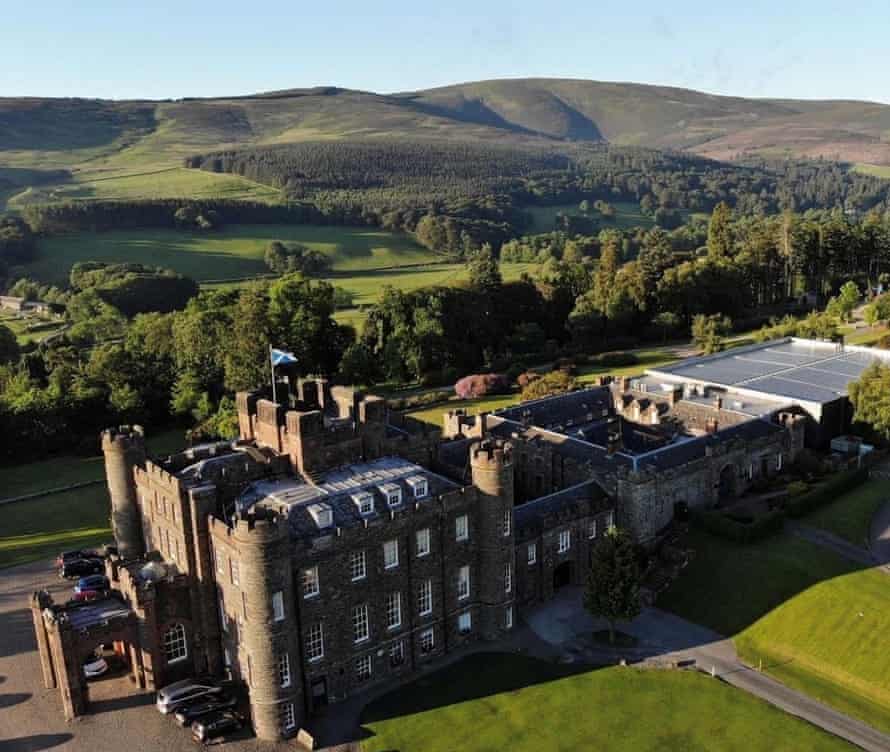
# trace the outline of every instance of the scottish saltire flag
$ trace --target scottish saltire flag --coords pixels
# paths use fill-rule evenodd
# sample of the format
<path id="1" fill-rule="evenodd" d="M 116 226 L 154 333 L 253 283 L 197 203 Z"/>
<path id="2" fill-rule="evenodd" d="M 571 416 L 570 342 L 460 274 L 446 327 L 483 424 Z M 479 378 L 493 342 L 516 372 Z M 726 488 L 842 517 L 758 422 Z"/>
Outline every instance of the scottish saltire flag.
<path id="1" fill-rule="evenodd" d="M 293 364 L 297 362 L 297 358 L 292 353 L 278 349 L 272 348 L 271 351 L 271 362 L 273 367 L 284 365 Z"/>

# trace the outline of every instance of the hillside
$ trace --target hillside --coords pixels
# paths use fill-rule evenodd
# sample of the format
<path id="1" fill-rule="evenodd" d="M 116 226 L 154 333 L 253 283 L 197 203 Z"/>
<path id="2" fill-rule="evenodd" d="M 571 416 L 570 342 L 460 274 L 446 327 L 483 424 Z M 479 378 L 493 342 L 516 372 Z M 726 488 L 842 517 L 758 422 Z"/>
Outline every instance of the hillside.
<path id="1" fill-rule="evenodd" d="M 722 161 L 751 155 L 817 157 L 874 165 L 890 165 L 890 105 L 850 101 L 761 100 L 719 96 L 670 87 L 560 79 L 521 79 L 475 82 L 421 91 L 386 95 L 328 87 L 282 91 L 228 98 L 167 101 L 107 101 L 80 99 L 0 98 L 0 205 L 7 199 L 13 207 L 46 200 L 131 197 L 146 191 L 153 196 L 208 196 L 220 193 L 230 197 L 272 198 L 253 182 L 229 176 L 210 178 L 181 169 L 183 157 L 197 153 L 333 139 L 399 138 L 496 142 L 500 145 L 551 145 L 556 141 L 595 142 L 686 150 Z M 143 189 L 143 176 L 150 176 L 151 189 Z"/>

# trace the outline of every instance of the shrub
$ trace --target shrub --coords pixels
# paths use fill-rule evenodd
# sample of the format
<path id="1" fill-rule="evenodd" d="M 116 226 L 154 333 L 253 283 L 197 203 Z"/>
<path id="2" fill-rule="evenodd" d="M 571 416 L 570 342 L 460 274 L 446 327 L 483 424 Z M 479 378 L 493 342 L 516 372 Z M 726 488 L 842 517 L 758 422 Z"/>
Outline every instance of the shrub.
<path id="1" fill-rule="evenodd" d="M 522 388 L 521 401 L 528 401 L 564 393 L 576 389 L 578 384 L 571 375 L 563 371 L 556 370 L 551 372 L 540 378 L 533 380 Z"/>
<path id="2" fill-rule="evenodd" d="M 639 360 L 635 354 L 631 352 L 616 351 L 601 354 L 597 359 L 598 364 L 605 367 L 620 367 L 638 364 Z"/>
<path id="3" fill-rule="evenodd" d="M 516 363 L 507 368 L 504 375 L 510 384 L 515 384 L 518 380 L 526 371 L 526 366 L 523 364 Z"/>
<path id="4" fill-rule="evenodd" d="M 541 378 L 541 375 L 533 371 L 526 371 L 518 376 L 516 380 L 517 385 L 522 389 L 524 389 L 533 382 Z"/>
<path id="5" fill-rule="evenodd" d="M 752 543 L 782 530 L 784 523 L 784 512 L 780 509 L 774 510 L 749 522 L 740 520 L 749 518 L 733 518 L 720 511 L 699 509 L 691 509 L 690 514 L 692 523 L 711 534 L 742 544 Z"/>
<path id="6" fill-rule="evenodd" d="M 503 374 L 487 373 L 489 374 L 476 374 L 467 376 L 457 381 L 454 386 L 455 393 L 462 399 L 470 399 L 495 394 L 502 394 L 509 391 L 509 382 Z"/>
<path id="7" fill-rule="evenodd" d="M 890 334 L 885 334 L 876 342 L 876 346 L 880 348 L 886 349 L 890 349 Z"/>
<path id="8" fill-rule="evenodd" d="M 790 499 L 786 504 L 786 511 L 789 516 L 796 518 L 802 517 L 827 503 L 835 500 L 844 493 L 864 483 L 868 477 L 868 468 L 861 468 L 845 471 L 835 476 L 825 483 L 809 492 Z"/>
<path id="9" fill-rule="evenodd" d="M 809 484 L 803 481 L 793 481 L 787 485 L 786 490 L 790 498 L 791 497 L 796 497 L 806 493 L 809 489 Z"/>

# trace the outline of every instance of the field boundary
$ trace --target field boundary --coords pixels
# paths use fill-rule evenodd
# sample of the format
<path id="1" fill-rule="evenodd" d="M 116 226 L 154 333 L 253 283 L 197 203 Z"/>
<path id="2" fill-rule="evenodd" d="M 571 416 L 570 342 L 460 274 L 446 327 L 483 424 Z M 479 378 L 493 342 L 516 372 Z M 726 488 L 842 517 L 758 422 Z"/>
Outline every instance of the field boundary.
<path id="1" fill-rule="evenodd" d="M 77 489 L 101 484 L 105 482 L 104 478 L 95 480 L 84 481 L 64 486 L 56 487 L 40 491 L 22 495 L 0 499 L 0 506 L 4 505 L 62 493 Z"/>

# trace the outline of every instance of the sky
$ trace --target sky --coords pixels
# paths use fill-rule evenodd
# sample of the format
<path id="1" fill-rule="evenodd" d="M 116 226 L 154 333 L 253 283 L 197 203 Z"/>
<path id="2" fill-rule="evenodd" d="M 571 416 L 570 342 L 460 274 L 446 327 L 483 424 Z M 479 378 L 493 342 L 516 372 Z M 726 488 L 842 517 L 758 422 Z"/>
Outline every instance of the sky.
<path id="1" fill-rule="evenodd" d="M 0 31 L 0 96 L 64 96 L 154 99 L 242 94 L 326 84 L 380 92 L 406 91 L 473 80 L 538 76 L 663 84 L 747 97 L 844 98 L 890 102 L 890 43 L 890 3 L 885 0 L 776 0 L 723 1 L 550 2 L 450 1 L 437 3 L 424 2 L 331 0 L 325 3 L 296 0 L 248 3 L 228 0 L 33 0 L 5 6 Z"/>

